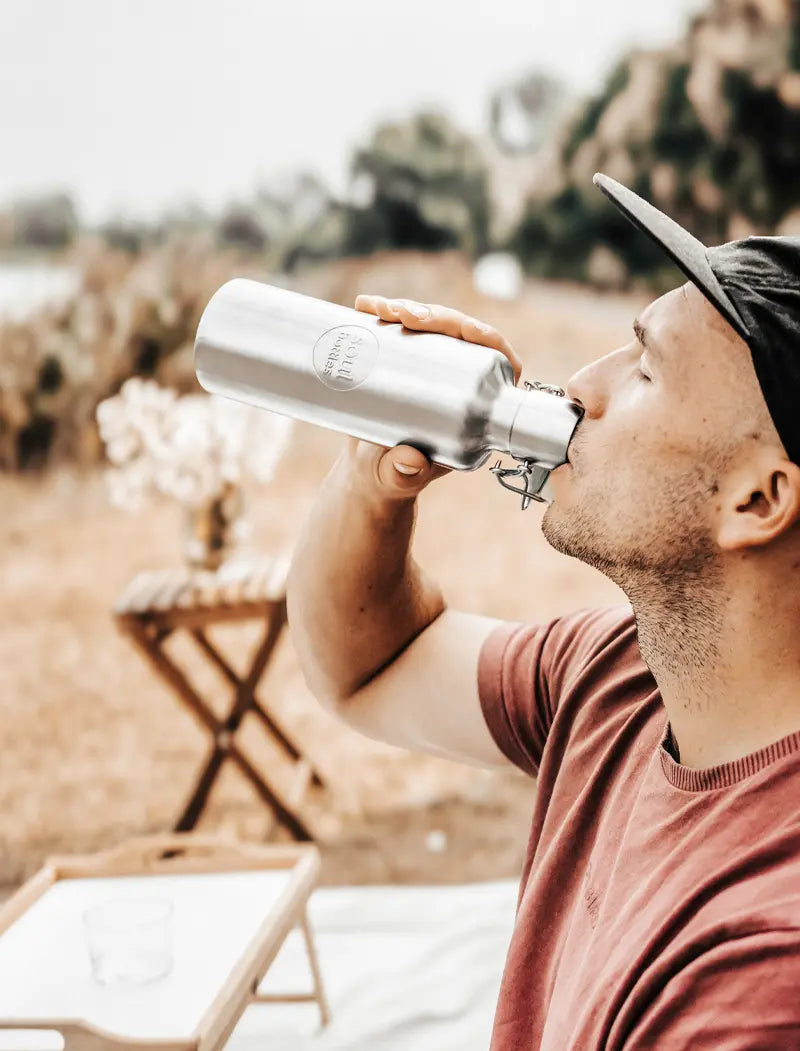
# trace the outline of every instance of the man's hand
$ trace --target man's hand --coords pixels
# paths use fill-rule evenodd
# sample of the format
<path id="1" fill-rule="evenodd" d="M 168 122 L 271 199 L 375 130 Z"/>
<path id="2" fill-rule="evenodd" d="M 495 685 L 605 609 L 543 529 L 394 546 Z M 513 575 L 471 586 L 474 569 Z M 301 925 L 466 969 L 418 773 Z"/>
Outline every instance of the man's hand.
<path id="1" fill-rule="evenodd" d="M 522 368 L 521 362 L 506 338 L 491 326 L 457 310 L 436 304 L 422 304 L 408 299 L 388 299 L 383 296 L 360 294 L 355 299 L 355 309 L 374 314 L 385 321 L 401 323 L 409 329 L 439 333 L 498 350 L 507 357 L 512 366 L 515 384 L 519 381 Z M 419 450 L 407 445 L 399 445 L 390 449 L 351 437 L 348 452 L 357 475 L 373 495 L 377 494 L 388 499 L 409 499 L 414 497 L 432 481 L 450 472 L 450 468 L 431 463 Z"/>

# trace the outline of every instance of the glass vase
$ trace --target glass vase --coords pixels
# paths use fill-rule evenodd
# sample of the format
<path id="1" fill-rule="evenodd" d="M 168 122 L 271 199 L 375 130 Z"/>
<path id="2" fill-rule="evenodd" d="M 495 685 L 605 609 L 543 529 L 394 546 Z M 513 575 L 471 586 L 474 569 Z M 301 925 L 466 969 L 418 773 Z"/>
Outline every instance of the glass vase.
<path id="1" fill-rule="evenodd" d="M 242 490 L 236 483 L 226 482 L 214 497 L 200 505 L 186 508 L 184 534 L 184 554 L 189 567 L 196 570 L 216 570 L 231 557 L 237 546 L 244 506 Z"/>

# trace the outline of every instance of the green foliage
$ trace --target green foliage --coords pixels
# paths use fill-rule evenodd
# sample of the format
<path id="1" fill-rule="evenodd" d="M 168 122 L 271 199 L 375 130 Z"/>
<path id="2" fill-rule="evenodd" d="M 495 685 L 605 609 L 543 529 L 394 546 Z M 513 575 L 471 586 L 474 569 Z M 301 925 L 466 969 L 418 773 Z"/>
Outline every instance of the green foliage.
<path id="1" fill-rule="evenodd" d="M 61 387 L 64 380 L 63 368 L 60 360 L 56 357 L 52 355 L 48 355 L 42 363 L 39 371 L 38 384 L 38 390 L 43 394 L 56 394 Z"/>
<path id="2" fill-rule="evenodd" d="M 423 112 L 404 122 L 382 124 L 377 128 L 367 146 L 356 152 L 351 165 L 353 179 L 372 186 L 372 202 L 367 208 L 354 208 L 351 213 L 347 251 L 353 255 L 388 247 L 438 250 L 457 246 L 471 255 L 479 255 L 488 248 L 489 210 L 487 174 L 477 146 L 441 113 Z"/>
<path id="3" fill-rule="evenodd" d="M 687 63 L 680 63 L 669 70 L 658 110 L 657 118 L 652 137 L 652 152 L 660 159 L 677 162 L 684 166 L 690 166 L 708 146 L 709 136 L 699 119 L 686 93 L 686 86 L 691 66 Z"/>
<path id="4" fill-rule="evenodd" d="M 519 255 L 527 271 L 536 275 L 579 281 L 590 280 L 589 265 L 592 250 L 599 245 L 609 249 L 624 263 L 628 275 L 636 277 L 650 274 L 665 266 L 664 254 L 649 239 L 634 231 L 630 223 L 617 209 L 609 208 L 594 186 L 584 188 L 569 186 L 561 194 L 542 205 L 529 207 L 521 224 L 507 247 Z M 642 179 L 634 189 L 646 197 L 649 190 Z"/>
<path id="5" fill-rule="evenodd" d="M 98 232 L 108 246 L 132 256 L 138 255 L 149 243 L 155 243 L 156 235 L 143 223 L 133 221 L 122 218 L 115 218 L 108 221 L 99 227 Z"/>
<path id="6" fill-rule="evenodd" d="M 782 215 L 800 199 L 798 183 L 800 176 L 800 112 L 784 106 L 773 86 L 760 87 L 751 78 L 737 70 L 725 70 L 722 91 L 731 111 L 730 136 L 731 152 L 735 151 L 735 162 L 722 177 L 726 182 L 732 205 L 757 223 L 772 227 Z"/>
<path id="7" fill-rule="evenodd" d="M 79 229 L 78 219 L 72 200 L 65 194 L 53 194 L 17 202 L 12 206 L 13 240 L 13 247 L 58 250 L 67 247 L 75 238 Z"/>
<path id="8" fill-rule="evenodd" d="M 92 464 L 101 453 L 94 414 L 96 405 L 134 375 L 151 376 L 179 390 L 196 390 L 192 348 L 200 317 L 213 292 L 227 279 L 241 272 L 239 253 L 221 253 L 208 238 L 199 236 L 189 239 L 173 238 L 168 245 L 133 256 L 108 247 L 102 240 L 84 248 L 80 286 L 75 297 L 46 307 L 21 320 L 4 319 L 0 327 L 0 471 L 35 470 L 63 459 Z"/>
<path id="9" fill-rule="evenodd" d="M 608 77 L 602 90 L 599 94 L 588 101 L 575 120 L 563 148 L 563 160 L 568 164 L 573 158 L 580 144 L 594 135 L 601 117 L 609 104 L 628 84 L 630 73 L 628 61 L 624 60 L 617 63 Z"/>
<path id="10" fill-rule="evenodd" d="M 558 188 L 548 196 L 532 196 L 509 244 L 532 273 L 583 280 L 591 276 L 593 249 L 604 248 L 606 265 L 610 252 L 629 278 L 644 278 L 659 287 L 680 275 L 649 240 L 599 195 L 586 176 L 588 163 L 615 174 L 604 162 L 612 157 L 625 173 L 621 179 L 639 194 L 657 204 L 708 244 L 728 240 L 733 216 L 757 230 L 772 230 L 789 211 L 800 206 L 800 109 L 784 101 L 780 77 L 785 70 L 800 67 L 800 0 L 792 0 L 786 33 L 777 32 L 773 23 L 723 0 L 719 0 L 707 13 L 691 21 L 689 46 L 681 44 L 666 52 L 633 55 L 616 67 L 598 96 L 587 101 L 560 147 Z M 624 107 L 639 108 L 638 120 L 616 125 L 602 120 L 613 100 L 629 88 L 632 61 L 661 67 L 661 90 L 649 98 L 626 98 Z M 742 59 L 742 33 L 752 36 L 752 66 Z M 705 65 L 698 78 L 692 77 L 699 62 Z M 575 165 L 579 149 L 588 160 Z M 697 32 L 706 25 L 713 28 L 711 35 Z M 658 168 L 659 182 L 650 177 Z"/>
<path id="11" fill-rule="evenodd" d="M 217 236 L 221 245 L 236 247 L 255 252 L 265 252 L 269 242 L 267 233 L 257 214 L 250 207 L 235 205 L 231 205 L 222 216 L 217 227 Z"/>
<path id="12" fill-rule="evenodd" d="M 795 71 L 800 71 L 800 0 L 790 0 L 790 10 L 788 39 L 787 60 L 789 68 Z"/>
<path id="13" fill-rule="evenodd" d="M 47 461 L 56 427 L 56 422 L 52 417 L 37 413 L 20 431 L 17 437 L 17 449 L 18 465 L 21 470 L 30 470 L 43 467 Z"/>

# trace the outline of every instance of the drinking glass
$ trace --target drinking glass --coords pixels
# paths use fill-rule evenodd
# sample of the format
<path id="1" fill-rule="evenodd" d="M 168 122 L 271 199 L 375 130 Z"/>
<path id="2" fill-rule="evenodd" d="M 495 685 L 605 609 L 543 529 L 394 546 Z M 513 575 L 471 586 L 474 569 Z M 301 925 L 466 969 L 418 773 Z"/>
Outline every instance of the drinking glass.
<path id="1" fill-rule="evenodd" d="M 138 985 L 155 981 L 167 975 L 172 967 L 172 901 L 162 898 L 118 898 L 108 900 L 88 908 L 83 915 L 93 976 L 97 982 L 106 985 L 131 984 Z"/>

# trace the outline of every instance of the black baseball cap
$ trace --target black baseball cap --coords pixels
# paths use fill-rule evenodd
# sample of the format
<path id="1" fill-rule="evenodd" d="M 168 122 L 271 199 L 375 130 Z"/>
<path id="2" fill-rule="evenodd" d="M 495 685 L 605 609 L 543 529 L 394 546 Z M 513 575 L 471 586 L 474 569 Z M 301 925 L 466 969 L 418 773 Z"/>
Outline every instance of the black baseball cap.
<path id="1" fill-rule="evenodd" d="M 753 236 L 708 248 L 676 222 L 625 186 L 604 174 L 596 173 L 593 181 L 624 215 L 661 247 L 747 343 L 767 407 L 789 458 L 800 465 L 800 237 L 780 236 Z"/>

